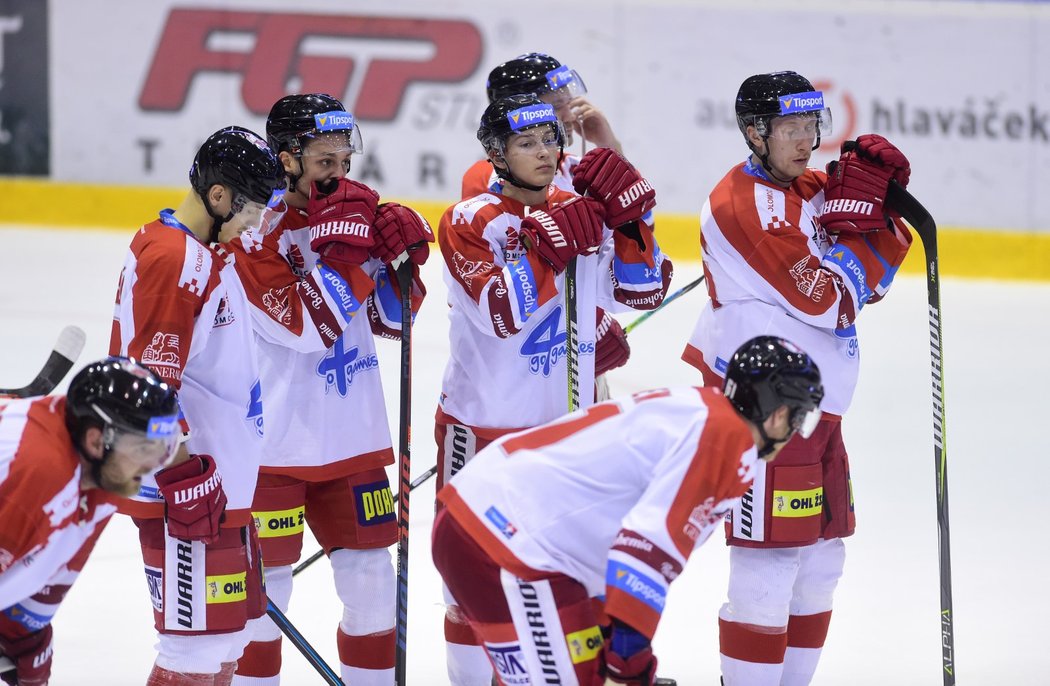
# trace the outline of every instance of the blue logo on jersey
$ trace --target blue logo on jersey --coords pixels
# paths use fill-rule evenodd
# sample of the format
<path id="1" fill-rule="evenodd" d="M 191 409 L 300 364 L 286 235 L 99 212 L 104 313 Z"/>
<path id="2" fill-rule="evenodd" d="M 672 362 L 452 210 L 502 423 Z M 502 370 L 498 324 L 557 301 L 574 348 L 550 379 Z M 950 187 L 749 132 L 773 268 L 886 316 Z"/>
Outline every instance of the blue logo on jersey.
<path id="1" fill-rule="evenodd" d="M 253 425 L 258 436 L 263 437 L 263 408 L 261 396 L 261 383 L 257 380 L 251 389 L 250 398 L 246 419 Z"/>
<path id="2" fill-rule="evenodd" d="M 541 374 L 545 377 L 549 377 L 551 370 L 566 353 L 566 333 L 564 329 L 561 306 L 556 306 L 545 319 L 529 332 L 518 353 L 529 360 L 529 371 L 533 374 Z"/>
<path id="3" fill-rule="evenodd" d="M 358 360 L 359 348 L 355 346 L 347 350 L 344 346 L 344 338 L 340 337 L 317 365 L 317 374 L 325 379 L 325 389 L 326 395 L 333 386 L 341 397 L 346 397 L 350 386 L 351 387 L 355 373 L 374 369 L 378 369 L 378 360 L 375 352 Z"/>
<path id="4" fill-rule="evenodd" d="M 511 282 L 514 288 L 517 298 L 519 313 L 519 319 L 523 321 L 532 315 L 538 307 L 538 290 L 533 272 L 530 263 L 525 258 L 509 263 L 508 267 L 511 273 Z"/>
<path id="5" fill-rule="evenodd" d="M 20 604 L 17 604 L 3 611 L 3 614 L 9 619 L 22 625 L 31 632 L 35 632 L 44 629 L 51 621 L 53 615 L 46 615 L 37 613 L 32 611 Z"/>
<path id="6" fill-rule="evenodd" d="M 666 601 L 666 595 L 661 584 L 657 583 L 647 576 L 624 564 L 616 561 L 609 561 L 607 569 L 606 582 L 607 586 L 621 590 L 634 597 L 659 613 L 663 611 Z"/>
<path id="7" fill-rule="evenodd" d="M 512 538 L 517 532 L 517 528 L 497 509 L 492 505 L 485 511 L 485 517 L 499 530 L 502 535 L 508 539 Z"/>

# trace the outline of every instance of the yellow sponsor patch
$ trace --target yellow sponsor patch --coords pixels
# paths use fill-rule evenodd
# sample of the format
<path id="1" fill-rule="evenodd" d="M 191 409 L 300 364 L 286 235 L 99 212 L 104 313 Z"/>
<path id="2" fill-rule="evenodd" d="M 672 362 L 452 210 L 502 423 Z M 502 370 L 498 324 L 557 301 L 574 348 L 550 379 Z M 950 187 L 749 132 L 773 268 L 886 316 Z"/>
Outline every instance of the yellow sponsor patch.
<path id="1" fill-rule="evenodd" d="M 566 635 L 566 641 L 573 664 L 577 664 L 594 659 L 601 650 L 603 643 L 603 638 L 598 625 L 575 632 Z"/>
<path id="2" fill-rule="evenodd" d="M 774 517 L 788 517 L 797 518 L 813 516 L 821 513 L 823 505 L 823 488 L 819 487 L 814 489 L 798 491 L 789 491 L 773 490 L 772 513 Z"/>
<path id="3" fill-rule="evenodd" d="M 226 575 L 206 576 L 206 603 L 211 604 L 237 602 L 244 601 L 246 597 L 246 572 L 242 572 L 234 574 Z"/>
<path id="4" fill-rule="evenodd" d="M 301 506 L 291 509 L 276 511 L 252 512 L 260 538 L 282 537 L 301 534 L 304 530 L 305 512 L 305 506 Z"/>

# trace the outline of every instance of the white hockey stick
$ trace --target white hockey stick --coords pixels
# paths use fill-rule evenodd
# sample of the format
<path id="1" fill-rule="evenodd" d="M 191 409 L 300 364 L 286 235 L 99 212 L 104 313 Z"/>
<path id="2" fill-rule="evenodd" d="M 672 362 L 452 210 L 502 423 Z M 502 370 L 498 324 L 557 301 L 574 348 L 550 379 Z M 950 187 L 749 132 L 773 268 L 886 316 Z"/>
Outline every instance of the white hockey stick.
<path id="1" fill-rule="evenodd" d="M 40 371 L 30 384 L 20 388 L 8 389 L 0 389 L 0 396 L 12 396 L 22 398 L 48 394 L 58 385 L 70 370 L 83 349 L 86 338 L 85 333 L 78 327 L 70 325 L 62 330 L 48 359 Z"/>

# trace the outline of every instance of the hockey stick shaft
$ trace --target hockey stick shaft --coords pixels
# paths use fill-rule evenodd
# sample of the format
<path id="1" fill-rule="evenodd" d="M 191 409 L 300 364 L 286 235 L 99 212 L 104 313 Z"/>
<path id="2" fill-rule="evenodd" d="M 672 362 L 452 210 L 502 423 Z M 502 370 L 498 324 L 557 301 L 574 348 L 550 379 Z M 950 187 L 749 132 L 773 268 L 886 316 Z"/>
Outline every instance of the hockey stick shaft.
<path id="1" fill-rule="evenodd" d="M 914 228 L 922 243 L 925 252 L 929 319 L 932 390 L 934 454 L 935 459 L 939 553 L 942 666 L 943 686 L 952 686 L 956 683 L 954 653 L 954 617 L 952 599 L 950 552 L 949 507 L 947 471 L 946 417 L 944 400 L 943 345 L 939 284 L 939 272 L 936 224 L 929 212 L 909 193 L 895 182 L 891 182 L 886 202 L 899 213 Z"/>
<path id="2" fill-rule="evenodd" d="M 304 561 L 294 568 L 292 573 L 293 577 L 303 571 L 319 559 L 324 556 L 324 550 L 322 549 L 317 551 Z M 435 465 L 414 480 L 413 480 L 408 489 L 413 490 L 428 480 L 436 474 L 437 470 L 437 466 Z M 399 498 L 400 494 L 394 494 L 393 499 L 394 502 L 399 502 Z"/>
<path id="3" fill-rule="evenodd" d="M 395 617 L 395 664 L 394 679 L 396 686 L 405 686 L 407 661 L 407 624 L 408 602 L 407 594 L 409 551 L 409 530 L 411 478 L 411 340 L 412 320 L 411 297 L 413 266 L 406 252 L 401 263 L 395 267 L 401 298 L 402 311 L 401 324 L 401 356 L 400 401 L 398 517 L 399 531 L 397 550 L 397 587 Z"/>
<path id="4" fill-rule="evenodd" d="M 701 276 L 680 289 L 663 300 L 660 305 L 652 310 L 641 315 L 624 328 L 624 333 L 629 333 L 673 301 L 691 291 L 704 281 L 705 275 Z"/>
<path id="5" fill-rule="evenodd" d="M 271 619 L 307 660 L 330 686 L 345 686 L 340 677 L 323 659 L 280 609 L 268 598 L 266 613 Z"/>
<path id="6" fill-rule="evenodd" d="M 572 412 L 580 408 L 580 385 L 578 356 L 579 352 L 577 313 L 577 257 L 572 257 L 566 266 L 564 274 L 565 299 L 566 355 L 565 354 L 568 386 L 568 411 Z"/>
<path id="7" fill-rule="evenodd" d="M 20 388 L 10 389 L 0 389 L 0 396 L 10 396 L 22 398 L 49 394 L 58 385 L 70 370 L 83 349 L 86 337 L 82 329 L 72 325 L 64 328 L 61 332 L 53 349 L 43 367 L 30 384 Z"/>

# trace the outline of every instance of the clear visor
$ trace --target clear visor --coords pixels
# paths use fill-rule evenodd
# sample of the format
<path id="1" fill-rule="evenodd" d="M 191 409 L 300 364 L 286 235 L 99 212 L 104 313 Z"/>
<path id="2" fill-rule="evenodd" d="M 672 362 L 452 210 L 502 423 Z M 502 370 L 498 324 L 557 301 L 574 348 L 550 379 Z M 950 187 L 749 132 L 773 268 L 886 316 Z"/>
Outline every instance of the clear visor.
<path id="1" fill-rule="evenodd" d="M 791 419 L 791 426 L 792 430 L 803 438 L 808 438 L 812 435 L 818 424 L 822 413 L 819 408 L 814 408 L 804 412 L 800 410 L 793 412 Z"/>
<path id="2" fill-rule="evenodd" d="M 507 142 L 507 149 L 528 153 L 542 146 L 549 149 L 557 149 L 563 145 L 564 135 L 560 122 L 556 123 L 549 123 L 524 130 L 517 134 L 512 134 Z"/>
<path id="3" fill-rule="evenodd" d="M 359 154 L 364 153 L 363 142 L 359 127 L 354 125 L 352 129 L 348 129 L 332 131 L 313 131 L 299 136 L 300 149 L 302 156 L 313 156 L 330 155 L 342 153 Z"/>
<path id="4" fill-rule="evenodd" d="M 265 204 L 250 200 L 241 194 L 236 197 L 234 203 L 234 217 L 232 221 L 244 226 L 246 231 L 251 231 L 257 235 L 264 236 L 276 229 L 288 209 L 284 199 L 285 189 L 281 188 L 274 191 L 269 201 Z"/>
<path id="5" fill-rule="evenodd" d="M 831 111 L 827 108 L 820 110 L 792 115 L 773 117 L 767 125 L 765 120 L 760 119 L 755 122 L 756 130 L 760 135 L 779 140 L 815 140 L 818 136 L 825 137 L 832 134 L 832 118 Z"/>
<path id="6" fill-rule="evenodd" d="M 175 455 L 179 440 L 179 436 L 176 432 L 164 437 L 148 438 L 142 434 L 109 427 L 105 433 L 104 439 L 107 445 L 111 446 L 112 454 L 121 456 L 125 460 L 143 468 L 158 469 L 167 465 Z"/>
<path id="7" fill-rule="evenodd" d="M 538 94 L 542 101 L 552 105 L 556 109 L 567 106 L 572 99 L 588 93 L 587 88 L 583 80 L 575 70 L 562 68 L 551 72 L 547 75 L 547 80 L 551 90 Z"/>

